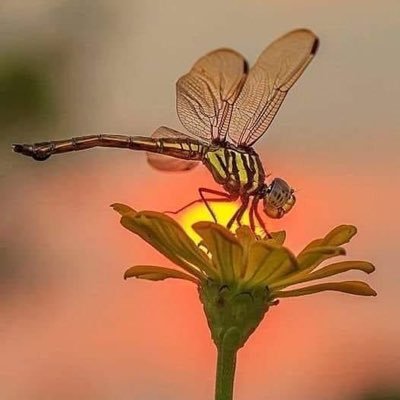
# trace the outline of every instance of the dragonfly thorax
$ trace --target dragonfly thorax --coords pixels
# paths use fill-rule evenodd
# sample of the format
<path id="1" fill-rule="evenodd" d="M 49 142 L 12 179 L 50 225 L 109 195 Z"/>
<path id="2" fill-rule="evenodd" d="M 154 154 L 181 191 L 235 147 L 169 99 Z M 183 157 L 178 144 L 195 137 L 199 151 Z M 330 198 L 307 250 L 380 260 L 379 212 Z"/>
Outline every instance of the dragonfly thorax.
<path id="1" fill-rule="evenodd" d="M 252 195 L 256 193 L 263 187 L 265 179 L 265 173 L 261 162 L 256 152 L 252 149 L 241 149 L 231 145 L 226 144 L 214 148 L 210 148 L 205 155 L 203 161 L 205 165 L 211 172 L 216 182 L 222 185 L 226 191 L 235 196 Z"/>

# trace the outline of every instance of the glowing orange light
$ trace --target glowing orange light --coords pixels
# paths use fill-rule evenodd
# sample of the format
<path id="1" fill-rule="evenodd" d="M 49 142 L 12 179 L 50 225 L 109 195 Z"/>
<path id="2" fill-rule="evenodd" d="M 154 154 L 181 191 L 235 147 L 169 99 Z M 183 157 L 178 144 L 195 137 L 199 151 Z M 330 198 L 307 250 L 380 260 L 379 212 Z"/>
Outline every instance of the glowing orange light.
<path id="1" fill-rule="evenodd" d="M 202 203 L 198 203 L 183 213 L 180 219 L 180 223 L 191 239 L 198 243 L 200 241 L 200 237 L 196 234 L 192 228 L 192 226 L 195 222 L 202 221 L 214 221 L 206 206 Z M 224 226 L 226 226 L 230 219 L 238 208 L 240 203 L 236 202 L 209 202 L 210 205 L 216 216 L 218 223 Z M 247 210 L 240 221 L 244 225 L 249 225 L 249 214 Z M 238 225 L 235 221 L 232 231 L 235 231 Z"/>

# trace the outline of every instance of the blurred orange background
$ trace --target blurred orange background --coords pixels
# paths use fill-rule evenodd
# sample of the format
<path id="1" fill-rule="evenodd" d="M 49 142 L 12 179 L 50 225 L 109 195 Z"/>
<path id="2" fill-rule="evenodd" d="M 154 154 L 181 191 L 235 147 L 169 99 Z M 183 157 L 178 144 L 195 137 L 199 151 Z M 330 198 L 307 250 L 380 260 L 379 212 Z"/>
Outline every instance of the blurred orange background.
<path id="1" fill-rule="evenodd" d="M 10 400 L 41 400 L 210 399 L 214 396 L 215 352 L 194 285 L 181 281 L 152 282 L 121 279 L 126 268 L 136 264 L 170 265 L 163 257 L 120 226 L 118 216 L 108 205 L 119 201 L 138 209 L 173 210 L 196 198 L 198 186 L 218 188 L 204 167 L 185 174 L 161 174 L 147 166 L 144 154 L 104 148 L 58 156 L 41 163 L 11 153 L 11 143 L 41 141 L 104 132 L 149 135 L 161 124 L 182 130 L 175 112 L 175 82 L 202 54 L 219 47 L 233 47 L 252 61 L 271 40 L 296 27 L 312 28 L 322 40 L 319 54 L 292 90 L 272 126 L 256 147 L 268 172 L 285 179 L 298 190 L 296 207 L 286 218 L 270 223 L 271 230 L 286 229 L 290 248 L 296 250 L 340 223 L 352 223 L 360 232 L 347 248 L 351 258 L 373 261 L 378 271 L 365 279 L 379 292 L 377 298 L 360 298 L 334 293 L 285 300 L 273 308 L 239 355 L 236 385 L 237 400 L 359 399 L 378 388 L 397 390 L 400 373 L 400 321 L 398 316 L 400 271 L 397 259 L 400 220 L 398 205 L 400 169 L 399 102 L 400 53 L 398 49 L 400 4 L 397 0 L 365 1 L 293 0 L 143 1 L 89 2 L 76 0 L 19 2 L 3 0 L 0 9 L 0 94 L 1 162 L 0 283 L 0 398 Z M 364 278 L 356 273 L 346 275 L 350 279 Z"/>

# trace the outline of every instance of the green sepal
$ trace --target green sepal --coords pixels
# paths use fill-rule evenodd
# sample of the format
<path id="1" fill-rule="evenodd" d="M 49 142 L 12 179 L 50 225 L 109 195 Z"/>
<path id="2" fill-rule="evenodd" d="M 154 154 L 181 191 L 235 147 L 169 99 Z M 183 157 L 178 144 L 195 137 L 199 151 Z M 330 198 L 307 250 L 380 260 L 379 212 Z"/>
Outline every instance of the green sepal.
<path id="1" fill-rule="evenodd" d="M 223 339 L 228 331 L 234 330 L 238 332 L 238 336 L 236 345 L 238 349 L 242 347 L 250 336 L 261 322 L 270 305 L 270 299 L 268 289 L 263 286 L 257 286 L 247 290 L 241 290 L 234 286 L 223 285 L 207 279 L 199 288 L 199 293 L 200 299 L 203 304 L 209 327 L 211 331 L 212 338 L 217 347 L 221 346 Z"/>

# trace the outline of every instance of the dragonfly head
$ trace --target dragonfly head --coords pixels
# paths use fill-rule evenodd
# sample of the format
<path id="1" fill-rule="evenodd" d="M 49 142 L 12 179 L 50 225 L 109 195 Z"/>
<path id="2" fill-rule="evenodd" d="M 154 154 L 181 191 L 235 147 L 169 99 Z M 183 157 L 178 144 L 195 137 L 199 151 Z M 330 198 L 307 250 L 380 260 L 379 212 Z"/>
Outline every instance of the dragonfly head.
<path id="1" fill-rule="evenodd" d="M 263 198 L 264 207 L 264 211 L 269 217 L 274 219 L 281 218 L 292 209 L 296 201 L 296 199 L 294 195 L 294 191 L 284 180 L 279 178 L 275 178 L 270 185 L 266 185 Z"/>

